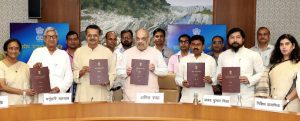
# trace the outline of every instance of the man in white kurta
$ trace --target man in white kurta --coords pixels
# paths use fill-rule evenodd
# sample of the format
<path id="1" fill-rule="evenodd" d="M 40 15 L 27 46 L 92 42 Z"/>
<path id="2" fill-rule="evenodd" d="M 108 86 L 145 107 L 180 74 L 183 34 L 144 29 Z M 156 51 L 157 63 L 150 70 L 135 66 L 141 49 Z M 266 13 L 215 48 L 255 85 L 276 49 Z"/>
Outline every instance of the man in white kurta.
<path id="1" fill-rule="evenodd" d="M 240 67 L 240 93 L 225 93 L 223 91 L 222 95 L 229 96 L 231 97 L 231 104 L 234 105 L 240 105 L 238 100 L 238 95 L 240 94 L 241 96 L 241 100 L 242 106 L 247 107 L 253 107 L 254 105 L 254 88 L 256 83 L 257 83 L 261 76 L 264 70 L 264 67 L 262 59 L 258 53 L 244 47 L 244 39 L 245 35 L 243 31 L 241 29 L 237 28 L 233 28 L 228 32 L 227 39 L 228 40 L 230 49 L 227 50 L 220 54 L 218 61 L 217 73 L 218 75 L 218 81 L 220 82 L 222 81 L 222 77 L 221 73 L 222 67 Z"/>
<path id="2" fill-rule="evenodd" d="M 115 69 L 112 52 L 107 48 L 99 44 L 101 29 L 96 25 L 89 25 L 86 29 L 86 36 L 87 44 L 77 49 L 74 55 L 73 64 L 74 62 L 74 79 L 77 84 L 77 89 L 76 93 L 75 102 L 82 102 L 103 101 L 110 101 L 111 99 L 111 95 L 109 91 L 110 87 L 110 85 L 114 83 L 113 82 L 115 78 Z M 108 61 L 108 67 L 109 83 L 100 85 L 91 85 L 90 83 L 89 64 L 89 60 L 91 60 L 92 59 L 107 59 Z"/>
<path id="3" fill-rule="evenodd" d="M 216 69 L 216 64 L 214 58 L 202 52 L 204 48 L 204 37 L 200 35 L 194 35 L 191 39 L 191 44 L 190 46 L 194 54 L 190 54 L 183 58 L 181 60 L 178 73 L 176 73 L 176 77 L 175 79 L 178 85 L 182 87 L 183 87 L 181 92 L 182 96 L 181 97 L 180 102 L 187 103 L 193 103 L 194 96 L 194 92 L 198 94 L 198 100 L 202 100 L 203 95 L 214 95 L 213 90 L 211 85 L 216 83 L 216 79 L 214 78 Z M 205 83 L 205 87 L 189 87 L 189 86 L 187 78 L 187 72 L 188 68 L 187 67 L 187 63 L 204 63 L 205 65 L 205 76 L 202 81 Z"/>
<path id="4" fill-rule="evenodd" d="M 48 67 L 49 71 L 50 84 L 52 93 L 65 93 L 70 87 L 73 81 L 73 77 L 72 72 L 69 56 L 66 51 L 58 49 L 56 46 L 57 46 L 57 34 L 56 30 L 52 27 L 47 27 L 44 33 L 44 39 L 46 47 L 43 47 L 35 49 L 31 55 L 31 56 L 27 64 L 32 68 L 32 67 L 37 68 L 44 67 Z M 34 102 L 42 103 L 43 101 L 43 94 L 38 94 L 38 99 L 34 99 Z"/>
<path id="5" fill-rule="evenodd" d="M 126 101 L 135 101 L 136 99 L 136 93 L 152 93 L 157 92 L 159 91 L 158 80 L 158 76 L 163 76 L 167 75 L 167 67 L 162 56 L 161 52 L 154 48 L 150 47 L 149 46 L 150 39 L 149 34 L 149 32 L 145 29 L 141 29 L 137 31 L 136 38 L 136 46 L 133 47 L 129 49 L 124 52 L 121 64 L 119 65 L 117 69 L 117 73 L 118 77 L 125 79 L 123 90 L 123 100 Z M 140 85 L 130 84 L 131 64 L 132 59 L 139 59 L 150 60 L 149 71 L 148 85 Z"/>

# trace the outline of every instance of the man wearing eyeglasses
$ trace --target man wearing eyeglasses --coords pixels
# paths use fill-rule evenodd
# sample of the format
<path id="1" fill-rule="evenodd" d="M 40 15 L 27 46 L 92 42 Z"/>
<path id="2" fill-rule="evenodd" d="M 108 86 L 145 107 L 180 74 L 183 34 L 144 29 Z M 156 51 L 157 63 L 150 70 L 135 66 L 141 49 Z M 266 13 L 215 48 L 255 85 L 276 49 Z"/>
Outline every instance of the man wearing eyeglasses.
<path id="1" fill-rule="evenodd" d="M 217 63 L 219 55 L 224 51 L 224 39 L 220 36 L 214 36 L 212 39 L 212 44 L 211 49 L 213 50 L 209 53 L 208 54 L 212 56 L 216 61 Z"/>
<path id="2" fill-rule="evenodd" d="M 86 36 L 87 44 L 82 46 L 76 50 L 73 61 L 74 65 L 74 69 L 73 73 L 74 75 L 74 79 L 77 84 L 77 88 L 76 93 L 75 102 L 81 102 L 102 101 L 110 101 L 111 99 L 110 91 L 109 90 L 115 78 L 115 67 L 113 57 L 113 55 L 110 49 L 99 44 L 102 33 L 102 30 L 96 25 L 88 25 L 85 31 Z M 92 59 L 107 59 L 108 64 L 108 68 L 109 82 L 104 84 L 96 85 L 91 85 L 90 82 L 90 73 L 89 60 L 91 60 Z"/>
<path id="3" fill-rule="evenodd" d="M 217 64 L 218 58 L 220 54 L 224 51 L 224 41 L 223 37 L 219 36 L 214 36 L 212 39 L 212 45 L 211 47 L 212 51 L 207 54 L 210 55 L 216 60 L 216 64 Z M 219 84 L 215 84 L 217 85 L 212 85 L 213 89 L 215 95 L 222 95 L 222 86 Z"/>
<path id="4" fill-rule="evenodd" d="M 180 51 L 177 53 L 171 56 L 168 63 L 168 69 L 169 73 L 176 73 L 178 72 L 178 68 L 181 58 L 182 58 L 188 55 L 189 54 L 190 54 L 189 50 L 189 46 L 190 36 L 186 34 L 182 34 L 184 35 L 180 35 L 179 38 L 178 37 Z"/>
<path id="5" fill-rule="evenodd" d="M 47 27 L 44 32 L 44 37 L 45 47 L 38 48 L 34 50 L 27 64 L 32 68 L 37 68 L 48 67 L 49 71 L 50 83 L 51 89 L 51 93 L 65 93 L 70 87 L 73 81 L 73 77 L 69 57 L 66 51 L 57 48 L 58 38 L 58 34 L 55 28 L 53 27 Z M 38 99 L 36 98 L 35 97 L 34 102 L 42 103 L 43 101 L 43 94 L 38 94 Z"/>

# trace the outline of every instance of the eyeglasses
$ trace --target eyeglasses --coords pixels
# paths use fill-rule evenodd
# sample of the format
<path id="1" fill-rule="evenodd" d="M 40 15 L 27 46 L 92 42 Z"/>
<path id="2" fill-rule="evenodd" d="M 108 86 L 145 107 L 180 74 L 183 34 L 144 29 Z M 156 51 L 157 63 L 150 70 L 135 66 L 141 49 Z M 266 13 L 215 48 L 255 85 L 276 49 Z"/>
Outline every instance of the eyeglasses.
<path id="1" fill-rule="evenodd" d="M 213 44 L 222 44 L 222 41 L 214 41 Z"/>
<path id="2" fill-rule="evenodd" d="M 180 39 L 179 43 L 185 44 L 189 44 L 189 41 L 181 41 Z"/>
<path id="3" fill-rule="evenodd" d="M 45 35 L 45 38 L 48 39 L 57 39 L 58 36 L 56 35 Z"/>

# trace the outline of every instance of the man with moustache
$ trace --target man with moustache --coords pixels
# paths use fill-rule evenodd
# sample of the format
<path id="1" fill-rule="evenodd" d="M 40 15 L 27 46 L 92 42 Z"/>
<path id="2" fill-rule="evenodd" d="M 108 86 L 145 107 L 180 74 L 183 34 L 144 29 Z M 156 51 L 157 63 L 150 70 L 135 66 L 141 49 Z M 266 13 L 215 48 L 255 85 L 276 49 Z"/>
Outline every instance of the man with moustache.
<path id="1" fill-rule="evenodd" d="M 123 100 L 126 101 L 135 101 L 136 97 L 136 93 L 140 92 L 141 93 L 146 93 L 144 92 L 153 93 L 159 91 L 158 80 L 158 76 L 163 76 L 167 75 L 167 67 L 162 56 L 161 51 L 160 53 L 157 49 L 150 47 L 149 46 L 150 40 L 149 31 L 143 28 L 137 31 L 136 36 L 136 46 L 133 47 L 125 51 L 120 65 L 119 65 L 117 69 L 117 76 L 125 80 L 124 84 L 123 95 Z M 140 85 L 130 84 L 131 72 L 132 68 L 131 65 L 132 59 L 139 59 L 148 60 L 150 61 L 149 68 L 149 72 L 148 85 Z"/>
<path id="2" fill-rule="evenodd" d="M 113 31 L 110 31 L 106 33 L 105 37 L 106 43 L 106 47 L 112 51 L 110 52 L 114 52 L 117 44 L 117 33 Z"/>
<path id="3" fill-rule="evenodd" d="M 68 53 L 70 60 L 71 66 L 73 69 L 73 60 L 74 54 L 76 50 L 76 49 L 80 47 L 80 43 L 78 33 L 74 31 L 69 31 L 66 36 L 66 40 L 67 46 L 66 52 Z M 67 92 L 71 92 L 72 94 L 72 100 L 74 103 L 75 98 L 76 88 L 77 86 L 75 82 L 73 82 L 71 87 L 70 88 Z"/>
<path id="4" fill-rule="evenodd" d="M 116 61 L 116 66 L 120 64 L 124 51 L 130 48 L 131 48 L 133 41 L 133 34 L 132 30 L 128 29 L 126 29 L 121 31 L 121 41 L 122 47 L 118 49 L 115 50 L 114 53 Z M 124 84 L 123 85 L 124 80 L 121 80 L 123 79 L 117 77 L 111 89 L 111 90 L 115 92 L 113 92 L 113 100 L 116 101 L 121 101 L 123 98 L 123 93 L 121 89 L 121 88 Z"/>
<path id="5" fill-rule="evenodd" d="M 223 91 L 222 95 L 229 96 L 231 97 L 231 105 L 237 105 L 238 101 L 239 95 L 241 96 L 241 100 L 242 106 L 246 107 L 250 107 L 254 106 L 254 87 L 260 78 L 264 70 L 264 67 L 263 62 L 259 54 L 258 53 L 244 47 L 245 38 L 245 34 L 243 30 L 239 28 L 233 28 L 228 31 L 227 37 L 229 48 L 230 48 L 219 55 L 217 71 L 217 79 L 222 85 L 222 77 L 221 73 L 222 67 L 240 67 L 240 78 L 239 76 L 240 84 L 240 93 L 224 93 Z"/>
<path id="6" fill-rule="evenodd" d="M 215 59 L 217 65 L 218 58 L 220 54 L 224 51 L 224 41 L 223 37 L 216 35 L 218 36 L 214 36 L 212 39 L 212 47 L 211 45 L 212 49 L 211 47 L 212 51 L 209 53 L 207 54 L 210 55 Z M 211 86 L 213 87 L 214 93 L 216 95 L 222 95 L 222 86 L 219 84 Z"/>
<path id="7" fill-rule="evenodd" d="M 178 71 L 178 67 L 181 59 L 191 53 L 189 51 L 189 46 L 190 36 L 186 34 L 183 34 L 179 36 L 179 39 L 178 37 L 180 51 L 177 53 L 171 56 L 168 63 L 168 72 L 171 73 L 177 73 Z"/>
<path id="8" fill-rule="evenodd" d="M 181 60 L 178 73 L 176 73 L 176 77 L 175 79 L 178 85 L 182 87 L 183 87 L 181 92 L 182 94 L 180 101 L 181 102 L 188 103 L 192 103 L 194 98 L 194 93 L 198 93 L 198 100 L 202 100 L 203 95 L 213 95 L 214 93 L 211 85 L 216 83 L 216 79 L 213 77 L 215 76 L 216 68 L 216 64 L 214 58 L 204 53 L 203 52 L 205 40 L 203 36 L 199 35 L 195 35 L 191 37 L 190 41 L 190 45 L 193 54 L 190 54 L 181 59 Z M 187 72 L 188 68 L 187 67 L 187 63 L 204 63 L 205 65 L 205 76 L 202 81 L 205 83 L 205 87 L 190 87 L 190 85 L 187 79 Z"/>
<path id="9" fill-rule="evenodd" d="M 219 56 L 224 50 L 224 39 L 220 36 L 214 36 L 212 39 L 212 49 L 211 47 L 212 51 L 209 53 L 207 54 L 210 55 L 216 60 L 217 63 L 217 61 Z"/>
<path id="10" fill-rule="evenodd" d="M 33 51 L 27 64 L 28 64 L 30 68 L 37 68 L 48 67 L 49 71 L 50 85 L 51 89 L 51 93 L 65 93 L 70 87 L 73 81 L 72 75 L 72 71 L 69 57 L 66 51 L 57 48 L 58 38 L 58 34 L 55 28 L 53 27 L 47 27 L 44 32 L 44 37 L 45 47 L 38 48 Z M 37 99 L 35 96 L 34 102 L 41 103 L 43 102 L 43 93 L 39 94 L 38 93 Z"/>
<path id="11" fill-rule="evenodd" d="M 268 28 L 266 27 L 260 27 L 257 31 L 257 44 L 255 46 L 250 49 L 259 53 L 263 61 L 265 67 L 267 67 L 269 64 L 270 59 L 272 51 L 273 51 L 274 47 L 273 45 L 269 44 L 270 40 L 270 32 Z"/>
<path id="12" fill-rule="evenodd" d="M 109 90 L 111 85 L 112 85 L 115 78 L 115 67 L 112 52 L 107 48 L 99 44 L 99 43 L 101 36 L 102 31 L 101 30 L 97 25 L 90 25 L 86 28 L 85 32 L 86 36 L 87 44 L 77 49 L 74 55 L 74 69 L 73 73 L 74 75 L 74 79 L 77 84 L 77 89 L 76 93 L 75 102 L 81 102 L 102 101 L 109 101 L 111 100 L 111 96 Z M 98 85 L 90 85 L 89 60 L 91 60 L 92 59 L 107 59 L 108 63 L 108 67 L 109 83 Z"/>

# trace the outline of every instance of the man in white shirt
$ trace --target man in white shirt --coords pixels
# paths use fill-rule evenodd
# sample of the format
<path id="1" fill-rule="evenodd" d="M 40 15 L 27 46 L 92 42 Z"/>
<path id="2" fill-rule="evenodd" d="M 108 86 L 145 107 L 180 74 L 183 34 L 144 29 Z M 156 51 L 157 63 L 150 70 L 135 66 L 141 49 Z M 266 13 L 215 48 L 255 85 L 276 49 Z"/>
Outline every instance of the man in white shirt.
<path id="1" fill-rule="evenodd" d="M 146 93 L 144 92 L 153 93 L 159 91 L 158 78 L 158 76 L 163 76 L 167 75 L 167 66 L 165 63 L 161 53 L 157 49 L 150 47 L 149 46 L 150 40 L 149 31 L 143 28 L 137 31 L 136 36 L 136 46 L 133 47 L 125 51 L 120 65 L 118 65 L 117 69 L 117 73 L 118 77 L 123 79 L 126 81 L 124 82 L 123 95 L 124 101 L 135 101 L 136 97 L 136 93 Z M 132 68 L 131 65 L 132 59 L 137 59 L 150 60 L 149 69 L 148 85 L 140 85 L 130 84 L 131 72 Z"/>
<path id="2" fill-rule="evenodd" d="M 241 95 L 241 100 L 242 106 L 249 107 L 255 106 L 254 105 L 254 86 L 258 81 L 263 73 L 264 69 L 263 61 L 258 53 L 244 47 L 245 35 L 243 31 L 239 28 L 233 28 L 228 32 L 227 36 L 228 44 L 230 48 L 219 55 L 217 71 L 219 84 L 220 83 L 222 83 L 222 77 L 221 73 L 222 67 L 240 67 L 240 93 L 224 93 L 223 91 L 222 95 L 226 95 L 231 97 L 231 104 L 233 105 L 237 105 L 239 96 L 237 95 Z"/>
<path id="3" fill-rule="evenodd" d="M 155 46 L 153 47 L 159 50 L 163 56 L 165 61 L 166 65 L 168 65 L 169 58 L 174 54 L 173 50 L 167 47 L 165 37 L 165 31 L 163 29 L 159 28 L 158 28 L 154 30 L 153 33 L 153 41 Z"/>
<path id="4" fill-rule="evenodd" d="M 178 68 L 181 58 L 182 58 L 188 55 L 189 53 L 190 55 L 189 50 L 189 46 L 190 36 L 186 34 L 182 34 L 184 35 L 180 35 L 179 38 L 178 37 L 180 51 L 177 53 L 171 56 L 168 63 L 168 69 L 169 73 L 176 73 L 178 72 Z"/>
<path id="5" fill-rule="evenodd" d="M 72 71 L 70 62 L 69 57 L 66 51 L 58 49 L 57 46 L 58 38 L 58 34 L 55 28 L 51 27 L 47 27 L 44 32 L 44 41 L 46 46 L 44 47 L 38 48 L 34 50 L 27 64 L 31 67 L 35 68 L 48 67 L 49 71 L 50 83 L 51 89 L 51 93 L 65 93 L 70 87 L 73 81 Z M 43 101 L 43 94 L 39 94 L 37 100 L 36 98 L 34 102 L 42 103 Z"/>
<path id="6" fill-rule="evenodd" d="M 250 49 L 259 53 L 263 61 L 265 67 L 267 67 L 269 64 L 270 59 L 272 51 L 273 51 L 274 47 L 273 45 L 269 44 L 270 40 L 270 32 L 268 28 L 264 27 L 260 27 L 257 31 L 257 44 Z"/>
<path id="7" fill-rule="evenodd" d="M 182 94 L 180 101 L 181 102 L 188 103 L 192 103 L 194 98 L 194 93 L 198 93 L 198 100 L 202 100 L 203 95 L 214 95 L 213 90 L 211 85 L 216 83 L 216 79 L 214 78 L 216 69 L 216 64 L 214 58 L 202 52 L 205 46 L 204 44 L 205 42 L 204 37 L 200 35 L 195 35 L 191 37 L 190 42 L 190 46 L 193 53 L 188 55 L 181 59 L 181 60 L 178 73 L 176 73 L 176 77 L 175 79 L 178 85 L 182 87 L 183 87 L 181 92 Z M 205 76 L 202 81 L 205 83 L 205 87 L 190 87 L 189 80 L 187 80 L 187 63 L 204 63 L 205 65 Z"/>

